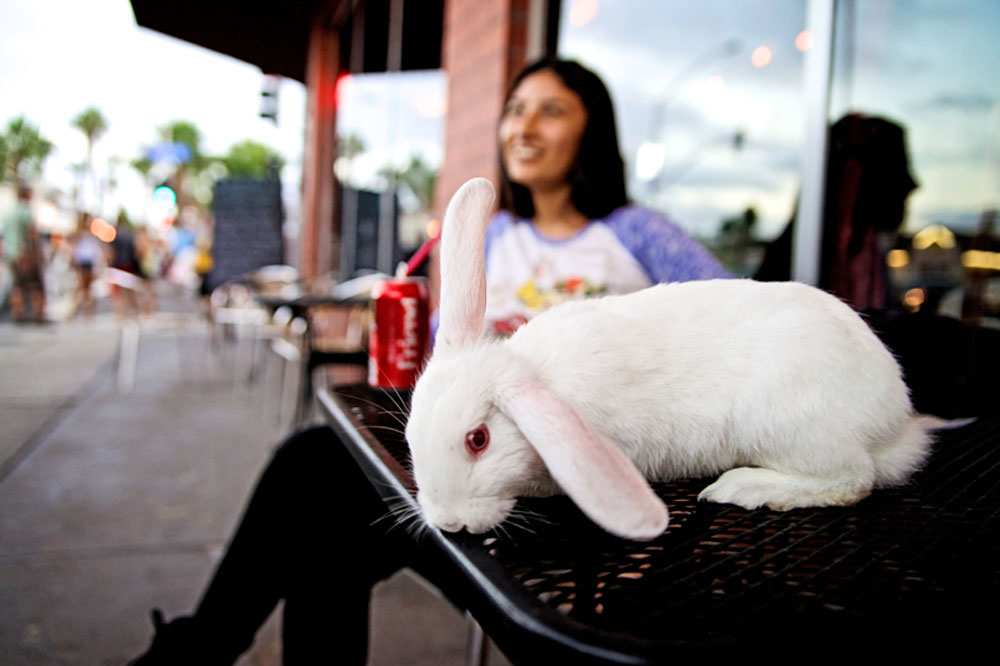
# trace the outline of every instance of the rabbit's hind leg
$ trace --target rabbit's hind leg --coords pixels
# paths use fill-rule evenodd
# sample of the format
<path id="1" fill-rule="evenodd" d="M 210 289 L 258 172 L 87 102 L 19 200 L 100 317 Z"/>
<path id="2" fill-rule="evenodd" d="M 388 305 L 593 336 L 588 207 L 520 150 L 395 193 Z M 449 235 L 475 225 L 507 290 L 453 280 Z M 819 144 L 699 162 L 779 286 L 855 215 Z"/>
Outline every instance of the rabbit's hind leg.
<path id="1" fill-rule="evenodd" d="M 782 511 L 803 507 L 844 506 L 851 505 L 869 496 L 874 481 L 869 474 L 852 474 L 834 478 L 823 478 L 780 472 L 763 468 L 742 467 L 727 471 L 715 482 L 701 492 L 698 500 L 737 505 L 749 510 L 765 506 L 773 510 Z"/>

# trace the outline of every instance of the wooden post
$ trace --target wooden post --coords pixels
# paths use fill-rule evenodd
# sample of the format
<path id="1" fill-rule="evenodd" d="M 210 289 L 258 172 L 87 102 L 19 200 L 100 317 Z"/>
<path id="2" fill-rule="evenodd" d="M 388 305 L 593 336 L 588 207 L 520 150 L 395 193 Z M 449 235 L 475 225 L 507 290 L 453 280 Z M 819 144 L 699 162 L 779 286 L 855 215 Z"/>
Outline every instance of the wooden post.
<path id="1" fill-rule="evenodd" d="M 338 33 L 331 25 L 329 14 L 320 13 L 315 20 L 310 35 L 307 66 L 307 89 L 308 93 L 306 138 L 303 171 L 303 197 L 302 222 L 299 233 L 299 270 L 302 277 L 310 278 L 338 268 L 341 238 L 339 221 L 336 217 L 335 192 L 336 184 L 333 168 L 336 151 L 336 86 L 340 68 Z"/>
<path id="2" fill-rule="evenodd" d="M 545 3 L 533 3 L 528 0 L 502 0 L 486 3 L 475 0 L 448 0 L 445 6 L 445 21 L 442 59 L 448 78 L 447 115 L 445 126 L 444 159 L 436 187 L 434 208 L 436 216 L 440 219 L 450 197 L 465 180 L 477 176 L 487 177 L 499 185 L 497 127 L 508 83 L 525 64 L 529 43 L 530 12 L 545 10 Z M 437 308 L 437 262 L 435 253 L 435 260 L 431 267 L 432 307 Z"/>

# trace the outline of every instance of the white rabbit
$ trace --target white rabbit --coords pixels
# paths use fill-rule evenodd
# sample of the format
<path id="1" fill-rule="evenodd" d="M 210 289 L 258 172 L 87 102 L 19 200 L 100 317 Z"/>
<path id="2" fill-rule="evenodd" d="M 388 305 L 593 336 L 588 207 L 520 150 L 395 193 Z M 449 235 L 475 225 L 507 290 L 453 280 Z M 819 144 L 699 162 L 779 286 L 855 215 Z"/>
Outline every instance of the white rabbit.
<path id="1" fill-rule="evenodd" d="M 645 481 L 722 474 L 699 495 L 701 500 L 783 510 L 799 507 L 850 505 L 866 497 L 875 486 L 901 484 L 927 457 L 931 438 L 914 414 L 896 360 L 854 311 L 831 295 L 800 283 L 760 283 L 748 280 L 717 280 L 659 285 L 628 295 L 566 303 L 537 316 L 506 341 L 483 340 L 485 296 L 483 237 L 495 194 L 488 180 L 476 178 L 462 186 L 447 207 L 442 238 L 440 327 L 435 350 L 414 390 L 407 432 L 420 504 L 426 521 L 442 530 L 481 533 L 506 520 L 519 496 L 566 493 L 590 518 L 612 534 L 639 540 L 652 539 L 668 527 L 668 511 Z"/>

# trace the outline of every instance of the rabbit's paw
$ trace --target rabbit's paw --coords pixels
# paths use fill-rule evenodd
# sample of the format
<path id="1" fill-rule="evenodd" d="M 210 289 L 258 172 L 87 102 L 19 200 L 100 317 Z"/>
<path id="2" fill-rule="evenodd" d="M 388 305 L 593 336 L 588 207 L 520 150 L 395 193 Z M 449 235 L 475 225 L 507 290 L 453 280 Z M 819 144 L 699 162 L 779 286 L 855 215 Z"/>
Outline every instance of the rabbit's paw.
<path id="1" fill-rule="evenodd" d="M 698 500 L 737 505 L 751 511 L 764 506 L 777 511 L 786 511 L 794 508 L 836 506 L 850 506 L 869 495 L 873 481 L 866 476 L 849 473 L 824 479 L 789 474 L 763 468 L 742 467 L 727 471 L 714 483 L 703 490 Z"/>
<path id="2" fill-rule="evenodd" d="M 733 504 L 748 510 L 756 509 L 764 506 L 781 512 L 801 505 L 797 500 L 795 478 L 769 469 L 743 467 L 727 471 L 714 483 L 703 490 L 698 497 L 699 501 L 706 501 L 725 504 Z"/>

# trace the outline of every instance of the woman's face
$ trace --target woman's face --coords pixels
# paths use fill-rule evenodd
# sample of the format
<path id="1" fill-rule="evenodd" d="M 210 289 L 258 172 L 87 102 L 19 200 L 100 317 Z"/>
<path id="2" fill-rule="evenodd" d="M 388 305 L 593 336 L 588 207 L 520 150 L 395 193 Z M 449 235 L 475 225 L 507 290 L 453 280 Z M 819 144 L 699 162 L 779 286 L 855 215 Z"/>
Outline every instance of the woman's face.
<path id="1" fill-rule="evenodd" d="M 504 165 L 511 180 L 532 190 L 545 190 L 565 185 L 567 176 L 576 156 L 587 121 L 587 113 L 579 96 L 564 85 L 557 75 L 549 70 L 540 70 L 523 79 L 513 92 L 505 108 L 499 130 L 501 154 Z"/>

